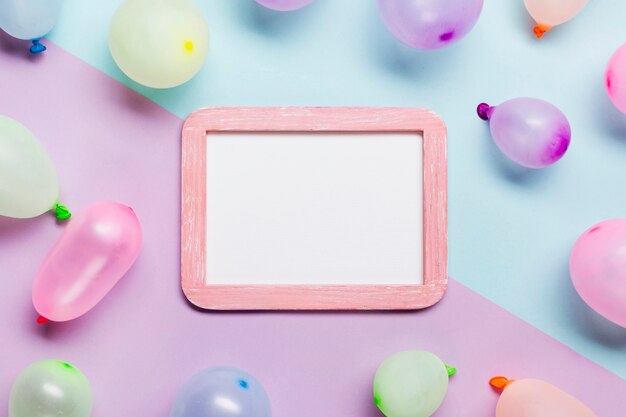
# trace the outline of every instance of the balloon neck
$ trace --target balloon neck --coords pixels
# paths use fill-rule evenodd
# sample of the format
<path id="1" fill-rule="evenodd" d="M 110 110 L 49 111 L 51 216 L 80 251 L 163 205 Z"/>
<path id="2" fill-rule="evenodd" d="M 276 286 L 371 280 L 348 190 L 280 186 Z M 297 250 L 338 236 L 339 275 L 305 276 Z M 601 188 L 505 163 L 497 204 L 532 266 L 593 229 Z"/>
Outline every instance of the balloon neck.
<path id="1" fill-rule="evenodd" d="M 457 370 L 457 369 L 453 367 L 446 364 L 445 366 L 448 376 L 449 377 L 450 377 L 456 374 Z"/>
<path id="2" fill-rule="evenodd" d="M 507 378 L 503 376 L 497 376 L 490 379 L 489 384 L 496 390 L 500 392 L 502 392 L 507 386 L 513 382 L 514 382 L 514 380 L 510 380 Z"/>
<path id="3" fill-rule="evenodd" d="M 477 107 L 477 113 L 479 117 L 483 120 L 488 121 L 490 118 L 495 108 L 491 106 L 486 103 L 480 103 Z"/>
<path id="4" fill-rule="evenodd" d="M 40 315 L 37 319 L 36 322 L 38 324 L 43 324 L 49 322 L 50 320 Z"/>
<path id="5" fill-rule="evenodd" d="M 58 202 L 56 202 L 54 207 L 55 215 L 58 220 L 66 220 L 70 218 L 72 214 L 71 213 L 66 206 L 62 205 Z"/>
<path id="6" fill-rule="evenodd" d="M 541 24 L 537 24 L 533 29 L 533 31 L 537 38 L 541 39 L 543 35 L 553 27 L 550 26 Z"/>
<path id="7" fill-rule="evenodd" d="M 38 54 L 45 51 L 47 49 L 45 45 L 41 44 L 39 38 L 32 40 L 32 45 L 29 50 L 31 54 Z"/>

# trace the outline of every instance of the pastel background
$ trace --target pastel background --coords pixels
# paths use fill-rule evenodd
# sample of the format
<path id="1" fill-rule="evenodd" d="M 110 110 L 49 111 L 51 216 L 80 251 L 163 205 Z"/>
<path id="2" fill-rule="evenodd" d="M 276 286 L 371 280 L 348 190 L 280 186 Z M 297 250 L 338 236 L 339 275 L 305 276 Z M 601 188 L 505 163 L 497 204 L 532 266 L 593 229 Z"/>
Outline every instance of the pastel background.
<path id="1" fill-rule="evenodd" d="M 302 11 L 280 14 L 261 9 L 251 0 L 204 0 L 200 2 L 210 26 L 212 45 L 207 63 L 198 76 L 187 85 L 168 91 L 147 90 L 127 80 L 114 65 L 106 47 L 108 21 L 120 1 L 67 0 L 63 15 L 50 38 L 45 56 L 27 57 L 27 44 L 0 35 L 0 112 L 23 122 L 40 138 L 58 167 L 64 202 L 76 210 L 92 202 L 109 199 L 133 205 L 144 227 L 145 244 L 137 264 L 119 286 L 90 314 L 69 324 L 36 328 L 29 290 L 37 267 L 61 231 L 50 216 L 28 221 L 0 220 L 0 416 L 6 416 L 5 406 L 13 379 L 30 362 L 45 358 L 65 359 L 83 369 L 94 385 L 96 416 L 167 415 L 177 389 L 198 369 L 217 364 L 235 364 L 253 373 L 268 389 L 276 416 L 379 416 L 371 400 L 370 383 L 377 364 L 389 353 L 408 348 L 428 348 L 459 369 L 439 416 L 492 416 L 496 397 L 485 381 L 494 374 L 547 379 L 582 399 L 602 417 L 622 416 L 626 373 L 626 330 L 606 322 L 582 303 L 569 281 L 568 256 L 575 239 L 590 225 L 608 218 L 625 217 L 626 117 L 612 107 L 603 89 L 603 70 L 611 54 L 626 40 L 626 2 L 591 2 L 577 18 L 536 40 L 521 0 L 487 0 L 480 21 L 466 39 L 447 49 L 430 52 L 413 51 L 393 40 L 379 20 L 374 0 L 318 0 Z M 207 313 L 192 309 L 179 290 L 179 213 L 180 129 L 184 118 L 198 107 L 211 105 L 402 105 L 432 108 L 442 116 L 449 128 L 450 269 L 451 287 L 443 301 L 430 310 L 414 313 Z M 520 170 L 506 161 L 490 140 L 487 124 L 476 117 L 475 107 L 481 100 L 494 104 L 516 96 L 536 96 L 554 103 L 569 117 L 573 131 L 571 148 L 560 163 L 541 171 Z"/>

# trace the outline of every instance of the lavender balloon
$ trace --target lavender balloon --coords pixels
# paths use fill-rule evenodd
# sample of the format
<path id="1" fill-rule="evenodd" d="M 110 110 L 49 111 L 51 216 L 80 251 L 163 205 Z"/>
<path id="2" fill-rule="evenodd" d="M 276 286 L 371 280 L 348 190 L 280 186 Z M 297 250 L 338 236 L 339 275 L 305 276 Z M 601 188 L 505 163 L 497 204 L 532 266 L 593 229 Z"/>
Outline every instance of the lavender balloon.
<path id="1" fill-rule="evenodd" d="M 260 4 L 268 8 L 279 11 L 290 11 L 294 10 L 299 9 L 313 2 L 313 0 L 255 0 Z"/>
<path id="2" fill-rule="evenodd" d="M 473 27 L 479 18 L 483 4 L 483 0 L 378 0 L 379 13 L 388 29 L 398 40 L 411 47 L 418 49 L 436 49 L 444 47 L 464 37 Z"/>
<path id="3" fill-rule="evenodd" d="M 503 153 L 513 161 L 527 168 L 542 168 L 552 164 L 561 159 L 570 144 L 571 132 L 569 123 L 565 115 L 553 105 L 543 100 L 532 98 L 515 98 L 493 107 L 485 103 L 479 105 L 477 111 L 480 118 L 484 120 L 489 120 L 491 133 L 496 144 Z"/>
<path id="4" fill-rule="evenodd" d="M 203 370 L 191 378 L 184 386 L 178 395 L 171 413 L 169 417 L 271 417 L 271 412 L 269 399 L 264 389 L 256 379 L 244 371 L 231 367 L 217 367 Z"/>

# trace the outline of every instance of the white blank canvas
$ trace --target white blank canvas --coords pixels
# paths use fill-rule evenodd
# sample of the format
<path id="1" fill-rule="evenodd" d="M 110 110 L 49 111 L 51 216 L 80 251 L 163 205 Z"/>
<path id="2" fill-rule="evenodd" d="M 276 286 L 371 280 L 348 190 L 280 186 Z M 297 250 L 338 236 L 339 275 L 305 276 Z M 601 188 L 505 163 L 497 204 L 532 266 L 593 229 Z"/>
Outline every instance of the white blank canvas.
<path id="1" fill-rule="evenodd" d="M 422 185 L 423 179 L 422 137 L 415 133 L 212 133 L 207 136 L 207 202 L 206 207 L 207 283 L 216 284 L 421 284 L 423 267 Z"/>

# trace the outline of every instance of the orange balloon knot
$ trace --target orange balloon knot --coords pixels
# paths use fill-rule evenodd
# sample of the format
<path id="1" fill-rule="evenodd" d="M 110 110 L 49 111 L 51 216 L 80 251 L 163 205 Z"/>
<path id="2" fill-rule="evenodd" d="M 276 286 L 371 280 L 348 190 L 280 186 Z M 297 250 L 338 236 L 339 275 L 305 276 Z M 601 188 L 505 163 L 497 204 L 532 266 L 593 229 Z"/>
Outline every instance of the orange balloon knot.
<path id="1" fill-rule="evenodd" d="M 513 380 L 509 380 L 509 379 L 503 376 L 495 376 L 489 380 L 489 384 L 495 389 L 500 392 L 504 390 L 509 384 L 513 382 Z"/>
<path id="2" fill-rule="evenodd" d="M 537 24 L 533 29 L 533 31 L 537 38 L 542 38 L 542 37 L 545 33 L 551 29 L 551 26 L 549 26 L 541 24 Z"/>

